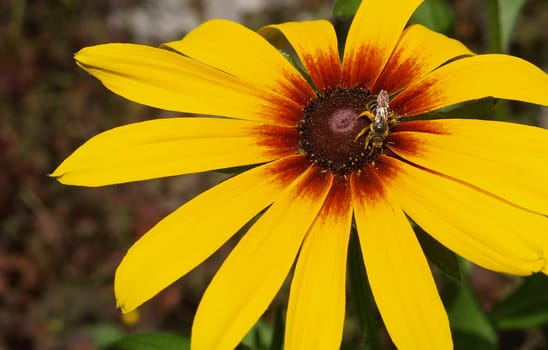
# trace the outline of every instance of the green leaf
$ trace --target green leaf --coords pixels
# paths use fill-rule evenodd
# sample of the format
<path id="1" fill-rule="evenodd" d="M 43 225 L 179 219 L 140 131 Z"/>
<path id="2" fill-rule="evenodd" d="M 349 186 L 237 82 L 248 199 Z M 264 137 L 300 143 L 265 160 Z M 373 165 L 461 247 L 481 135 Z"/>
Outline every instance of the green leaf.
<path id="1" fill-rule="evenodd" d="M 331 15 L 334 17 L 353 17 L 355 14 L 362 0 L 335 0 L 332 10 Z"/>
<path id="2" fill-rule="evenodd" d="M 440 112 L 447 117 L 456 117 L 471 118 L 491 120 L 506 121 L 510 121 L 509 101 L 490 97 L 486 97 L 478 100 L 465 102 L 460 104 L 455 107 L 452 107 L 446 111 Z"/>
<path id="3" fill-rule="evenodd" d="M 444 246 L 432 237 L 417 225 L 414 225 L 414 229 L 418 240 L 428 260 L 435 264 L 440 270 L 458 281 L 461 281 L 461 275 L 456 254 Z"/>
<path id="4" fill-rule="evenodd" d="M 99 347 L 103 347 L 107 345 L 120 338 L 123 334 L 120 326 L 113 324 L 100 324 L 98 325 L 92 326 L 85 328 L 85 332 L 92 338 L 95 344 Z"/>
<path id="5" fill-rule="evenodd" d="M 499 101 L 491 97 L 487 97 L 479 100 L 465 102 L 460 104 L 448 111 L 442 113 L 449 117 L 463 117 L 467 118 L 490 119 L 496 119 L 496 106 Z"/>
<path id="6" fill-rule="evenodd" d="M 109 348 L 115 350 L 183 350 L 190 349 L 190 342 L 189 338 L 170 333 L 162 332 L 147 332 L 145 333 L 133 334 L 115 341 Z"/>
<path id="7" fill-rule="evenodd" d="M 472 349 L 491 350 L 495 350 L 498 348 L 488 340 L 474 333 L 456 330 L 457 331 L 452 331 L 454 342 L 454 350 L 468 350 Z"/>
<path id="8" fill-rule="evenodd" d="M 347 265 L 348 277 L 349 294 L 352 301 L 352 310 L 357 317 L 360 328 L 362 332 L 361 348 L 367 350 L 378 350 L 382 349 L 379 334 L 379 328 L 380 324 L 377 320 L 377 309 L 368 280 L 355 223 L 353 223 L 349 244 Z"/>
<path id="9" fill-rule="evenodd" d="M 453 334 L 460 334 L 467 337 L 459 341 L 455 340 L 455 349 L 484 349 L 488 350 L 493 349 L 497 349 L 498 338 L 496 332 L 481 308 L 467 281 L 469 269 L 464 261 L 460 268 L 465 278 L 460 283 L 450 279 L 446 279 L 443 297 Z M 486 344 L 482 347 L 466 346 L 470 341 L 474 341 L 474 338 L 477 343 Z M 464 344 L 460 348 L 456 345 L 460 343 Z"/>
<path id="10" fill-rule="evenodd" d="M 522 8 L 525 3 L 525 0 L 498 0 L 499 14 L 500 33 L 501 47 L 504 53 L 508 48 L 514 26 L 518 16 Z"/>
<path id="11" fill-rule="evenodd" d="M 252 349 L 268 349 L 268 344 L 272 343 L 273 330 L 271 326 L 266 323 L 261 319 L 254 325 L 254 326 L 247 334 L 242 341 L 238 348 L 239 349 L 243 349 L 247 348 Z"/>
<path id="12" fill-rule="evenodd" d="M 417 9 L 411 18 L 410 22 L 416 24 L 421 24 L 437 32 L 448 34 L 453 33 L 454 19 L 454 14 L 452 9 L 446 0 L 425 0 Z"/>
<path id="13" fill-rule="evenodd" d="M 518 329 L 531 328 L 548 325 L 548 277 L 542 274 L 535 274 L 535 275 L 524 278 L 523 283 L 503 300 L 495 306 L 491 314 L 491 317 L 498 329 Z"/>

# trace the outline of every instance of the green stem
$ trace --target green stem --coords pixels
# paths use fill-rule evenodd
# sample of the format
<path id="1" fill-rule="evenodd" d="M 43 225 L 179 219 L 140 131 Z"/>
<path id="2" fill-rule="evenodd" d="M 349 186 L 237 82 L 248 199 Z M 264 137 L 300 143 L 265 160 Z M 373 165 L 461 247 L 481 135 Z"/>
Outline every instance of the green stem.
<path id="1" fill-rule="evenodd" d="M 379 326 L 377 320 L 377 310 L 368 280 L 357 233 L 353 224 L 349 245 L 348 260 L 348 273 L 350 296 L 353 302 L 354 310 L 357 316 L 363 335 L 363 349 L 370 350 L 382 350 L 379 334 Z"/>
<path id="2" fill-rule="evenodd" d="M 284 326 L 283 309 L 280 305 L 276 309 L 274 326 L 273 331 L 272 341 L 269 350 L 283 350 L 284 332 Z"/>
<path id="3" fill-rule="evenodd" d="M 489 42 L 489 51 L 494 53 L 498 53 L 502 52 L 501 31 L 500 21 L 499 0 L 488 0 L 489 34 L 488 38 Z"/>
<path id="4" fill-rule="evenodd" d="M 489 33 L 488 37 L 489 43 L 489 51 L 493 53 L 500 53 L 503 51 L 501 34 L 500 11 L 499 4 L 499 0 L 488 0 Z M 504 100 L 499 100 L 495 108 L 497 120 L 506 121 L 510 120 L 510 113 L 509 106 L 508 102 Z"/>

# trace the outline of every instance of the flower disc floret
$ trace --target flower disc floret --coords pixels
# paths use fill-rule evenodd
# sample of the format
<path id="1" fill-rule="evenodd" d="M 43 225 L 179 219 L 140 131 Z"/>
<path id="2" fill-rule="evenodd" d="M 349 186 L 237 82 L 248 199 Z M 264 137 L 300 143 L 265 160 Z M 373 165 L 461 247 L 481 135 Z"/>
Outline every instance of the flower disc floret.
<path id="1" fill-rule="evenodd" d="M 363 139 L 355 137 L 363 130 L 369 128 L 370 119 L 358 117 L 375 98 L 365 88 L 340 88 L 329 90 L 320 95 L 305 106 L 303 117 L 298 126 L 300 137 L 300 146 L 302 151 L 311 162 L 333 173 L 343 175 L 347 174 L 362 168 L 370 161 L 369 153 L 365 150 Z"/>

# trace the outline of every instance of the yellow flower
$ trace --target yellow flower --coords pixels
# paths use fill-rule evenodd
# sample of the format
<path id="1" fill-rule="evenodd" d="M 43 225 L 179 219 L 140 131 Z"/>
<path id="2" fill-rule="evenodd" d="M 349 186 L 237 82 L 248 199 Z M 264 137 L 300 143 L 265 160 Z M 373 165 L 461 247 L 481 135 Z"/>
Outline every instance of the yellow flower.
<path id="1" fill-rule="evenodd" d="M 232 21 L 214 20 L 206 22 L 180 40 L 156 48 L 130 44 L 108 44 L 85 48 L 75 55 L 78 65 L 99 79 L 110 90 L 132 101 L 167 110 L 200 114 L 206 116 L 157 119 L 115 128 L 91 139 L 72 154 L 51 174 L 64 184 L 97 186 L 246 165 L 257 166 L 229 179 L 199 195 L 161 221 L 130 248 L 115 274 L 115 291 L 118 304 L 125 312 L 130 312 L 209 257 L 239 229 L 264 210 L 229 255 L 203 295 L 192 329 L 192 346 L 196 349 L 233 349 L 270 304 L 296 260 L 287 313 L 285 349 L 332 349 L 340 346 L 344 321 L 346 251 L 353 218 L 356 223 L 372 292 L 390 336 L 399 348 L 448 349 L 452 344 L 448 320 L 425 257 L 406 217 L 407 215 L 442 244 L 475 263 L 491 270 L 520 275 L 547 271 L 548 218 L 547 130 L 508 123 L 465 119 L 405 120 L 410 117 L 460 102 L 490 96 L 548 105 L 548 77 L 543 71 L 521 59 L 504 55 L 475 55 L 460 43 L 418 25 L 403 28 L 420 0 L 363 1 L 349 31 L 341 61 L 333 28 L 327 21 L 292 22 L 264 27 L 258 34 Z M 311 83 L 266 39 L 280 43 L 283 37 L 292 45 Z M 389 105 L 377 97 L 389 93 Z"/>

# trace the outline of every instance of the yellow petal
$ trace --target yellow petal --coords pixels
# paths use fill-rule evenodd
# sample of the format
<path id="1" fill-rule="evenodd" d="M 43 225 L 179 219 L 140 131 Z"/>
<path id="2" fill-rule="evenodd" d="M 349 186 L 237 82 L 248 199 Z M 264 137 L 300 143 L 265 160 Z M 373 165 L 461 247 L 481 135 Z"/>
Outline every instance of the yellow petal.
<path id="1" fill-rule="evenodd" d="M 393 174 L 387 183 L 406 213 L 420 226 L 441 243 L 467 259 L 486 268 L 496 271 L 520 275 L 526 275 L 539 271 L 548 272 L 547 264 L 548 244 L 548 218 L 516 207 L 501 199 L 462 182 L 415 167 L 393 158 L 383 158 L 382 163 L 391 168 Z"/>
<path id="2" fill-rule="evenodd" d="M 417 81 L 423 77 L 423 76 L 447 61 L 456 57 L 467 55 L 473 55 L 473 53 L 457 40 L 451 39 L 445 36 L 420 25 L 413 25 L 406 28 L 399 41 L 383 72 L 370 89 L 376 93 L 382 89 L 392 93 L 398 91 L 412 83 Z"/>
<path id="3" fill-rule="evenodd" d="M 265 311 L 289 272 L 306 233 L 319 211 L 328 193 L 332 180 L 332 176 L 311 168 L 286 189 L 278 199 L 249 230 L 230 254 L 206 290 L 196 313 L 191 336 L 191 346 L 195 349 L 233 349 Z"/>
<path id="4" fill-rule="evenodd" d="M 383 182 L 374 171 L 369 170 L 358 175 L 353 174 L 350 181 L 356 223 L 365 264 L 373 295 L 390 337 L 399 349 L 452 349 L 452 342 L 448 320 L 426 259 L 411 227 L 401 209 L 394 201 L 390 192 L 383 186 Z"/>
<path id="5" fill-rule="evenodd" d="M 405 89 L 391 101 L 391 108 L 401 116 L 411 116 L 421 114 L 460 102 L 491 96 L 499 98 L 523 101 L 543 105 L 548 105 L 548 75 L 531 63 L 516 57 L 498 54 L 488 54 L 469 57 L 457 60 L 443 66 L 427 75 L 421 80 Z"/>
<path id="6" fill-rule="evenodd" d="M 153 120 L 121 126 L 102 133 L 92 138 L 74 152 L 51 174 L 64 184 L 91 186 L 97 186 L 162 177 L 265 162 L 295 153 L 298 144 L 297 135 L 294 129 L 270 126 L 241 120 L 213 118 L 170 118 Z"/>
<path id="7" fill-rule="evenodd" d="M 142 45 L 128 44 L 105 44 L 85 48 L 76 54 L 75 58 L 79 66 L 97 78 L 108 88 L 117 94 L 135 102 L 158 108 L 182 112 L 227 116 L 251 120 L 268 120 L 288 124 L 286 113 L 290 112 L 292 119 L 299 110 L 291 101 L 280 101 L 279 95 L 262 89 L 220 69 L 201 63 L 172 51 Z"/>
<path id="8" fill-rule="evenodd" d="M 407 160 L 418 165 L 471 184 L 522 207 L 547 215 L 548 211 L 548 130 L 540 128 L 510 123 L 464 119 L 417 121 L 402 123 L 396 127 L 397 132 L 391 133 L 389 146 L 395 153 Z"/>
<path id="9" fill-rule="evenodd" d="M 333 27 L 330 22 L 323 20 L 317 20 L 315 21 L 291 22 L 275 25 L 271 25 L 263 28 L 258 32 L 266 38 L 279 36 L 280 31 L 293 47 L 317 88 L 322 92 L 328 89 L 333 89 L 339 84 L 341 72 L 340 62 L 336 35 Z"/>
<path id="10" fill-rule="evenodd" d="M 287 104 L 291 103 L 299 105 L 307 103 L 314 95 L 313 91 L 307 82 L 293 66 L 271 45 L 263 38 L 255 32 L 235 22 L 219 19 L 215 19 L 204 23 L 189 33 L 181 40 L 165 43 L 164 47 L 168 47 L 185 55 L 219 69 L 237 77 L 262 90 L 275 92 L 284 102 L 279 104 Z"/>
<path id="11" fill-rule="evenodd" d="M 352 213 L 351 199 L 349 189 L 345 182 L 339 180 L 334 185 L 321 211 L 307 235 L 300 252 L 291 286 L 287 315 L 285 342 L 285 349 L 324 349 L 328 350 L 340 348 L 345 315 L 345 298 L 346 260 Z"/>
<path id="12" fill-rule="evenodd" d="M 303 158 L 295 156 L 252 169 L 227 180 L 194 198 L 158 223 L 131 247 L 117 269 L 115 279 L 115 292 L 118 305 L 125 312 L 130 312 L 195 267 L 208 257 L 255 215 L 278 198 L 281 192 L 303 171 Z"/>
<path id="13" fill-rule="evenodd" d="M 399 39 L 404 27 L 412 13 L 423 0 L 386 0 L 382 1 L 372 0 L 363 0 L 356 14 L 349 30 L 344 51 L 343 66 L 343 81 L 345 86 L 352 87 L 357 85 L 365 86 L 376 79 L 383 69 Z"/>

